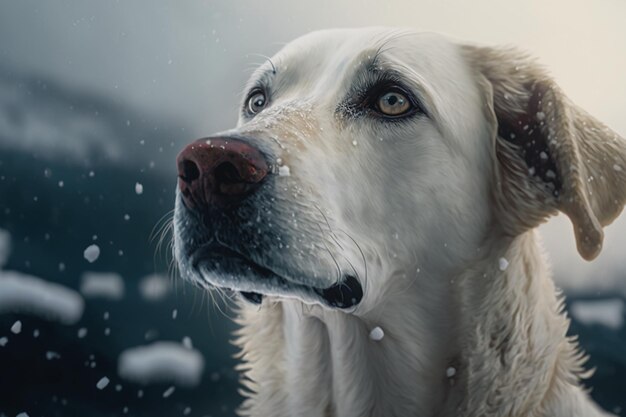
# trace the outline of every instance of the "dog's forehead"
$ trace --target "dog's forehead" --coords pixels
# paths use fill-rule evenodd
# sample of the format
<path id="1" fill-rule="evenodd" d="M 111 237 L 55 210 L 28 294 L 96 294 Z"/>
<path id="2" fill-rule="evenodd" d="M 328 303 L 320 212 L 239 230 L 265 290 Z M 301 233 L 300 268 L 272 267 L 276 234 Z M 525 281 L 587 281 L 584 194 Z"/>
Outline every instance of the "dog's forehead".
<path id="1" fill-rule="evenodd" d="M 358 69 L 360 65 L 376 58 L 387 63 L 405 66 L 425 77 L 435 76 L 439 72 L 441 67 L 459 58 L 458 46 L 440 34 L 404 29 L 377 28 L 341 29 L 317 31 L 303 36 L 289 43 L 274 57 L 282 76 L 292 79 L 316 79 L 323 74 L 333 77 L 348 75 Z"/>
<path id="2" fill-rule="evenodd" d="M 257 122 L 284 113 L 285 108 L 294 109 L 301 104 L 307 108 L 298 114 L 332 111 L 350 92 L 363 85 L 361 74 L 373 61 L 378 69 L 391 69 L 393 73 L 399 74 L 405 85 L 415 90 L 441 134 L 459 141 L 468 136 L 468 132 L 480 130 L 478 126 L 483 121 L 481 98 L 476 78 L 465 57 L 459 44 L 440 34 L 403 29 L 375 28 L 358 29 L 338 29 L 313 32 L 292 41 L 256 71 L 248 83 L 246 91 L 261 87 L 270 92 L 273 101 L 272 107 L 256 118 Z"/>
<path id="3" fill-rule="evenodd" d="M 431 115 L 448 134 L 460 137 L 463 131 L 467 131 L 470 124 L 475 124 L 480 112 L 480 97 L 476 80 L 457 43 L 440 34 L 427 32 L 420 32 L 410 29 L 375 28 L 337 29 L 312 32 L 289 43 L 272 58 L 277 73 L 270 76 L 272 85 L 281 95 L 296 99 L 308 96 L 328 105 L 332 108 L 351 87 L 363 67 L 374 60 L 377 65 L 390 68 L 407 80 L 420 91 Z M 265 75 L 273 73 L 268 62 L 259 72 Z"/>

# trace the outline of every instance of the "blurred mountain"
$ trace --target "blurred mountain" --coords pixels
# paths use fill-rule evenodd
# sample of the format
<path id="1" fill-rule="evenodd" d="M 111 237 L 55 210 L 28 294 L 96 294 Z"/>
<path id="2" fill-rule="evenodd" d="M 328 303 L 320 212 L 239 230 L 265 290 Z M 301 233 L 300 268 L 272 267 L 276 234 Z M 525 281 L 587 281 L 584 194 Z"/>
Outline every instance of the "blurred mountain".
<path id="1" fill-rule="evenodd" d="M 21 151 L 39 160 L 74 164 L 95 170 L 100 166 L 124 166 L 138 173 L 154 170 L 174 174 L 173 157 L 181 146 L 191 138 L 185 137 L 184 128 L 178 127 L 174 121 L 163 115 L 147 115 L 114 102 L 77 91 L 41 77 L 18 75 L 0 66 L 0 152 Z"/>
<path id="2" fill-rule="evenodd" d="M 180 415 L 233 415 L 233 408 L 239 401 L 232 347 L 228 343 L 233 325 L 206 302 L 206 295 L 184 282 L 171 282 L 172 291 L 159 300 L 147 299 L 140 290 L 141 278 L 155 273 L 168 274 L 168 246 L 157 254 L 155 241 L 150 238 L 152 232 L 165 224 L 173 205 L 176 180 L 173 163 L 179 144 L 187 140 L 174 123 L 162 117 L 148 116 L 98 98 L 72 91 L 43 79 L 18 77 L 0 70 L 0 228 L 8 231 L 12 237 L 10 258 L 3 269 L 19 271 L 78 290 L 85 271 L 112 272 L 122 275 L 125 288 L 123 300 L 88 299 L 82 319 L 76 325 L 66 326 L 24 314 L 0 314 L 0 337 L 7 337 L 8 343 L 0 347 L 0 412 L 12 416 L 25 410 L 32 416 L 123 415 L 126 406 L 129 415 L 143 416 Z M 182 341 L 186 337 L 204 356 L 206 364 L 200 385 L 194 388 L 178 386 L 172 396 L 162 397 L 169 385 L 161 383 L 144 386 L 122 380 L 117 374 L 117 358 L 124 349 L 158 340 Z M 100 247 L 100 257 L 90 264 L 82 254 L 92 243 Z M 99 391 L 95 385 L 105 375 L 112 381 L 108 388 Z M 22 324 L 22 332 L 14 335 L 10 330 L 18 319 Z M 60 358 L 49 359 L 49 352 L 59 353 Z M 87 329 L 84 338 L 77 336 L 81 328 Z M 142 194 L 136 193 L 136 184 L 142 184 Z"/>

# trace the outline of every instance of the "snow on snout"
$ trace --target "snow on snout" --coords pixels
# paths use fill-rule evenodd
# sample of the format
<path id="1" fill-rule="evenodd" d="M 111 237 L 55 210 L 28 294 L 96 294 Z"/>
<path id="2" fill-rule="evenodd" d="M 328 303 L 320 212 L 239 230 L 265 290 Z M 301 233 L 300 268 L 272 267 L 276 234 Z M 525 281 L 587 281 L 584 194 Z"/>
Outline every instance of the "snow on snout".
<path id="1" fill-rule="evenodd" d="M 118 362 L 118 372 L 121 377 L 131 381 L 144 384 L 165 382 L 190 387 L 199 385 L 204 367 L 204 359 L 200 352 L 175 342 L 160 341 L 149 345 L 136 347 L 125 350 L 120 356 Z"/>
<path id="2" fill-rule="evenodd" d="M 290 167 L 286 165 L 283 165 L 278 167 L 278 175 L 281 176 L 290 176 Z"/>
<path id="3" fill-rule="evenodd" d="M 11 271 L 0 271 L 0 313 L 27 313 L 51 320 L 58 321 L 64 324 L 73 324 L 80 320 L 84 309 L 84 299 L 75 291 L 55 283 L 47 282 L 40 278 Z"/>

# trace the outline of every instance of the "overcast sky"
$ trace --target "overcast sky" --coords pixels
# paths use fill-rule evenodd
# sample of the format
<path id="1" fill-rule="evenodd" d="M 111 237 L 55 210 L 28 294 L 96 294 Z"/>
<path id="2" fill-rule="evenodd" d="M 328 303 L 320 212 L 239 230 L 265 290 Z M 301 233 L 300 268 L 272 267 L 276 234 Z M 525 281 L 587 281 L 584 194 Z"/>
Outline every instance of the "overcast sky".
<path id="1" fill-rule="evenodd" d="M 541 59 L 572 99 L 621 134 L 626 135 L 626 0 L 523 0 L 517 1 L 487 0 L 329 1 L 257 0 L 235 1 L 231 0 L 180 2 L 157 0 L 121 2 L 91 0 L 42 2 L 38 0 L 0 3 L 0 64 L 15 71 L 53 79 L 70 88 L 100 94 L 116 102 L 168 116 L 186 127 L 187 140 L 230 127 L 235 123 L 240 90 L 254 65 L 263 61 L 261 55 L 271 55 L 290 39 L 315 29 L 375 25 L 405 26 L 445 33 L 459 39 L 485 43 L 518 45 Z M 604 254 L 593 264 L 584 263 L 576 253 L 571 227 L 566 219 L 557 219 L 544 228 L 547 246 L 553 256 L 556 271 L 571 282 L 581 282 L 591 286 L 604 282 L 618 269 L 626 270 L 626 215 L 608 230 Z M 626 279 L 619 284 L 626 290 Z"/>

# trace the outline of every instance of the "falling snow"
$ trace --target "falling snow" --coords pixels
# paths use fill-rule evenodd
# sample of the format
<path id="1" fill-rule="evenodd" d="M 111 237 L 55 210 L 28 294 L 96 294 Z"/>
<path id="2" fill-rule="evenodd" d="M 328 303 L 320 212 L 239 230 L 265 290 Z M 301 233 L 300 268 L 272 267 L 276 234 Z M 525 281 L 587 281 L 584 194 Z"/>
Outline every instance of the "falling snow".
<path id="1" fill-rule="evenodd" d="M 377 326 L 371 330 L 369 336 L 371 340 L 375 341 L 379 341 L 383 339 L 384 337 L 384 332 L 382 328 Z"/>
<path id="2" fill-rule="evenodd" d="M 85 259 L 90 263 L 94 262 L 99 258 L 100 254 L 100 249 L 98 245 L 94 244 L 92 244 L 85 249 L 83 254 Z"/>
<path id="3" fill-rule="evenodd" d="M 105 376 L 106 377 L 103 377 L 97 382 L 96 387 L 100 390 L 102 390 L 108 386 L 110 382 L 109 378 Z"/>
<path id="4" fill-rule="evenodd" d="M 175 391 L 175 387 L 174 386 L 170 386 L 167 390 L 163 392 L 162 396 L 164 397 L 162 398 L 167 398 L 171 396 L 174 392 Z"/>
<path id="5" fill-rule="evenodd" d="M 60 359 L 61 357 L 62 356 L 58 353 L 53 351 L 47 351 L 46 354 L 46 359 L 49 360 Z"/>
<path id="6" fill-rule="evenodd" d="M 17 320 L 12 326 L 10 330 L 11 330 L 12 333 L 16 334 L 16 335 L 21 333 L 22 329 L 22 324 L 20 320 Z"/>
<path id="7" fill-rule="evenodd" d="M 508 260 L 506 258 L 502 257 L 499 260 L 499 269 L 502 271 L 504 271 L 508 268 L 509 264 Z"/>

